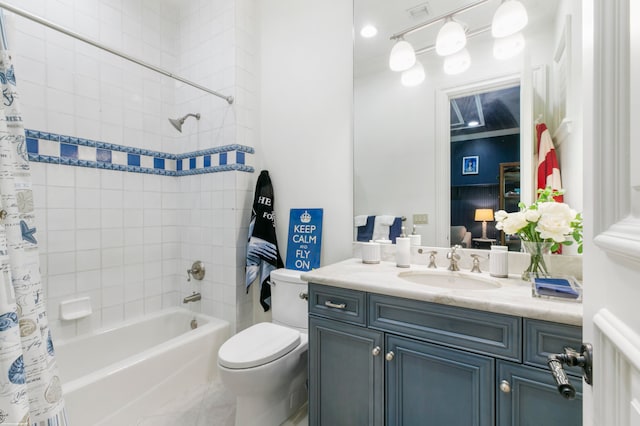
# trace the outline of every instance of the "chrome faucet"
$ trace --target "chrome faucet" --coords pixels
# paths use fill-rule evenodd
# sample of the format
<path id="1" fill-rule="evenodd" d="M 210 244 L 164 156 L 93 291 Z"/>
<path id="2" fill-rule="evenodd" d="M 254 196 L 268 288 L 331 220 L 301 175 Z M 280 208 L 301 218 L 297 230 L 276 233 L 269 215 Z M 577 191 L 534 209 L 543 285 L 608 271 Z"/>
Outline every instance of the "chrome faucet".
<path id="1" fill-rule="evenodd" d="M 450 264 L 448 268 L 449 271 L 459 271 L 458 262 L 459 259 L 460 261 L 460 255 L 456 253 L 456 250 L 462 247 L 459 245 L 455 245 L 451 247 L 451 251 L 447 253 L 446 257 L 450 260 Z"/>
<path id="2" fill-rule="evenodd" d="M 198 291 L 198 293 L 195 292 L 188 296 L 187 296 L 183 299 L 183 303 L 187 304 L 185 303 L 193 302 L 201 300 L 201 295 Z"/>

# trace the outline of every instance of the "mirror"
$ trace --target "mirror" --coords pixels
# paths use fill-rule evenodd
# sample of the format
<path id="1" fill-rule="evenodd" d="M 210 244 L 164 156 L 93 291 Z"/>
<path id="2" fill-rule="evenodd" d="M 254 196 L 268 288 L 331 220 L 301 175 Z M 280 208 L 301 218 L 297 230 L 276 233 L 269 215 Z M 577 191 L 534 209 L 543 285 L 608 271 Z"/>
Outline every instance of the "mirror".
<path id="1" fill-rule="evenodd" d="M 520 151 L 522 200 L 530 203 L 534 196 L 535 144 L 534 125 L 538 117 L 546 122 L 551 131 L 562 128 L 564 121 L 551 99 L 556 92 L 558 69 L 558 49 L 548 48 L 558 45 L 559 34 L 571 34 L 564 25 L 565 3 L 554 0 L 521 0 L 529 15 L 529 23 L 523 32 L 526 42 L 526 49 L 515 58 L 499 61 L 493 58 L 493 40 L 490 31 L 468 38 L 467 46 L 471 59 L 471 66 L 466 72 L 456 75 L 446 75 L 443 70 L 443 59 L 429 48 L 434 45 L 441 22 L 404 36 L 418 52 L 421 48 L 428 51 L 417 55 L 425 70 L 426 79 L 418 86 L 406 87 L 401 84 L 401 73 L 389 70 L 389 54 L 394 44 L 390 39 L 392 35 L 477 1 L 467 0 L 432 0 L 427 2 L 403 0 L 354 0 L 354 215 L 389 215 L 407 218 L 404 223 L 408 234 L 415 227 L 417 233 L 422 234 L 422 245 L 449 246 L 451 184 L 450 99 L 482 92 L 521 85 L 521 142 Z M 489 0 L 455 17 L 467 26 L 467 34 L 489 24 L 501 0 Z M 563 184 L 566 191 L 574 195 L 573 209 L 581 210 L 581 186 L 574 186 L 581 178 L 581 172 L 580 155 L 566 155 L 560 159 L 562 167 L 577 177 L 567 179 L 563 169 Z M 378 32 L 375 37 L 363 38 L 359 31 L 367 24 L 376 25 Z M 572 87 L 565 83 L 565 99 Z M 571 72 L 565 65 L 564 72 Z M 495 223 L 488 223 L 491 230 Z"/>

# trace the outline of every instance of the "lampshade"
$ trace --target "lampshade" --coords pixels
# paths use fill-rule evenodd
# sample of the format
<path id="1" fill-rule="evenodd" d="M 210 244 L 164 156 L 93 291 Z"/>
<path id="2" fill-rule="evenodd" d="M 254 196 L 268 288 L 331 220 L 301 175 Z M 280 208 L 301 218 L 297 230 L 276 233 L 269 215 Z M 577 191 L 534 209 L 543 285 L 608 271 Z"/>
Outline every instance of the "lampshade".
<path id="1" fill-rule="evenodd" d="M 465 47 L 467 40 L 464 27 L 459 23 L 452 20 L 447 20 L 441 29 L 439 30 L 436 41 L 436 51 L 438 55 L 443 56 L 451 55 L 459 51 Z"/>
<path id="2" fill-rule="evenodd" d="M 408 87 L 416 86 L 423 82 L 425 78 L 425 71 L 423 66 L 420 61 L 416 61 L 415 65 L 406 71 L 402 72 L 401 79 L 401 85 Z"/>
<path id="3" fill-rule="evenodd" d="M 476 209 L 475 212 L 475 221 L 492 221 L 494 220 L 493 209 Z"/>
<path id="4" fill-rule="evenodd" d="M 528 23 L 528 16 L 525 7 L 517 0 L 506 0 L 499 6 L 494 15 L 492 23 L 492 35 L 496 38 L 505 37 L 516 33 L 522 30 Z"/>
<path id="5" fill-rule="evenodd" d="M 525 48 L 525 39 L 521 32 L 519 32 L 509 36 L 498 38 L 494 40 L 493 53 L 494 57 L 499 60 L 505 60 L 513 57 L 520 53 Z"/>
<path id="6" fill-rule="evenodd" d="M 411 44 L 406 41 L 401 39 L 392 48 L 389 59 L 389 65 L 391 70 L 396 71 L 404 71 L 412 67 L 416 61 L 416 57 L 414 49 Z"/>
<path id="7" fill-rule="evenodd" d="M 469 53 L 466 48 L 459 52 L 452 55 L 446 57 L 444 61 L 444 72 L 449 75 L 454 75 L 459 74 L 465 71 L 469 68 L 471 63 L 471 59 Z"/>

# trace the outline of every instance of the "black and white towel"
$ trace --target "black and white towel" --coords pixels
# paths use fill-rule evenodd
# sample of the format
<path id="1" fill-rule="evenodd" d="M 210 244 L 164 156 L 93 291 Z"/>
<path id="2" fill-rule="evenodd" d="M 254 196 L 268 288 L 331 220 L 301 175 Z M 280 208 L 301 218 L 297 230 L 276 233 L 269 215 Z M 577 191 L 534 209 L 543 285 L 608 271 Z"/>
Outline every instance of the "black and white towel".
<path id="1" fill-rule="evenodd" d="M 262 170 L 257 180 L 249 231 L 249 236 L 247 248 L 246 271 L 246 289 L 247 293 L 254 280 L 260 275 L 260 302 L 265 312 L 270 309 L 271 301 L 271 291 L 268 283 L 270 272 L 278 268 L 283 268 L 284 265 L 279 253 L 276 236 L 275 219 L 273 211 L 274 195 L 272 184 L 267 170 Z"/>

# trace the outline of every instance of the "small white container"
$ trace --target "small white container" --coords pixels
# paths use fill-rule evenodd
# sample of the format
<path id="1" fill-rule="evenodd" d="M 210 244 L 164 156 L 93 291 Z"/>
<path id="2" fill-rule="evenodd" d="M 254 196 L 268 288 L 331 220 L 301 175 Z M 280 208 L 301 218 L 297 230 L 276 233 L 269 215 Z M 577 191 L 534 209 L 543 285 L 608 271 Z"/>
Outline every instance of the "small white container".
<path id="1" fill-rule="evenodd" d="M 412 234 L 408 236 L 410 238 L 411 242 L 411 246 L 420 246 L 421 244 L 421 235 L 419 234 Z"/>
<path id="2" fill-rule="evenodd" d="M 496 277 L 504 278 L 508 277 L 508 246 L 500 246 L 494 245 L 491 246 L 490 259 L 490 275 Z"/>
<path id="3" fill-rule="evenodd" d="M 365 242 L 361 244 L 362 258 L 362 262 L 366 264 L 376 264 L 380 263 L 380 244 L 376 242 Z"/>
<path id="4" fill-rule="evenodd" d="M 396 237 L 396 251 L 395 255 L 397 267 L 406 268 L 410 266 L 410 244 L 411 240 L 407 237 Z"/>

